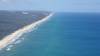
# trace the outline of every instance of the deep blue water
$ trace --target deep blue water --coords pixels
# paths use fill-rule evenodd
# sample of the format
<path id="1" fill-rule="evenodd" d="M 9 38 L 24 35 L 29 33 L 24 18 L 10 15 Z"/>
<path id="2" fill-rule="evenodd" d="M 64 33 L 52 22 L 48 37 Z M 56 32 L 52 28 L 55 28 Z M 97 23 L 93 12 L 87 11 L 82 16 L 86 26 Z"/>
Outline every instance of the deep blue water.
<path id="1" fill-rule="evenodd" d="M 22 36 L 23 37 L 26 39 L 19 44 L 15 45 L 15 47 L 13 47 L 11 51 L 6 52 L 2 52 L 2 54 L 0 54 L 0 56 L 100 56 L 100 13 L 57 13 L 52 17 L 51 18 L 51 19 L 40 26 L 39 26 L 37 30 L 33 31 Z"/>

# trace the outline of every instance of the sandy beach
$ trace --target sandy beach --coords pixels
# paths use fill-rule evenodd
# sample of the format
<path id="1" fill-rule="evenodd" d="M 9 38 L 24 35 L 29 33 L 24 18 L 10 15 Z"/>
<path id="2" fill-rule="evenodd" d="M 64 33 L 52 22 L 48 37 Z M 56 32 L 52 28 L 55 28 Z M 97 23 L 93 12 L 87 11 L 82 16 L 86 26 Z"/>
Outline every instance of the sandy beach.
<path id="1" fill-rule="evenodd" d="M 0 50 L 1 50 L 10 44 L 11 44 L 16 41 L 16 40 L 20 38 L 21 35 L 28 32 L 36 27 L 40 24 L 49 19 L 53 14 L 52 12 L 49 16 L 47 16 L 44 18 L 33 23 L 22 28 L 16 31 L 5 37 L 0 41 Z"/>

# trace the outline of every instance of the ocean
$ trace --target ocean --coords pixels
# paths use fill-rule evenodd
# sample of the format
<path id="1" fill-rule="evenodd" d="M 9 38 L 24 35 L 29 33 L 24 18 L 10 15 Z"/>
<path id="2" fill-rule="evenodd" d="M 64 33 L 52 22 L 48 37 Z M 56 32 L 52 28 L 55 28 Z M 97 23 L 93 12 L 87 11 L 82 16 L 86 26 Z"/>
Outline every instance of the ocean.
<path id="1" fill-rule="evenodd" d="M 23 38 L 25 39 L 20 42 L 20 43 L 13 46 L 10 51 L 8 51 L 4 50 L 0 51 L 0 56 L 100 56 L 100 13 L 71 13 L 67 12 L 69 13 L 61 12 L 63 13 L 58 12 L 60 13 L 55 13 L 55 15 L 54 15 L 47 21 L 43 23 L 37 27 L 36 27 L 34 31 L 27 33 L 26 33 L 22 36 L 20 37 Z"/>

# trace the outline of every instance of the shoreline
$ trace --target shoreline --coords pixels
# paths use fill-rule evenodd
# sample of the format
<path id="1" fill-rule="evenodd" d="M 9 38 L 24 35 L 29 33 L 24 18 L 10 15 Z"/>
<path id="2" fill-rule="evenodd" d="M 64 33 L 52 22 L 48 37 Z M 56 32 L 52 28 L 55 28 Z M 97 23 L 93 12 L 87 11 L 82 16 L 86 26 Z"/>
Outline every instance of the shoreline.
<path id="1" fill-rule="evenodd" d="M 21 37 L 19 36 L 21 36 L 25 33 L 32 31 L 32 29 L 36 27 L 40 24 L 49 19 L 54 13 L 51 13 L 51 14 L 47 16 L 42 19 L 32 23 L 33 24 L 30 24 L 14 32 L 9 35 L 4 37 L 4 39 L 0 40 L 0 50 L 1 50 L 14 42 L 18 39 Z"/>

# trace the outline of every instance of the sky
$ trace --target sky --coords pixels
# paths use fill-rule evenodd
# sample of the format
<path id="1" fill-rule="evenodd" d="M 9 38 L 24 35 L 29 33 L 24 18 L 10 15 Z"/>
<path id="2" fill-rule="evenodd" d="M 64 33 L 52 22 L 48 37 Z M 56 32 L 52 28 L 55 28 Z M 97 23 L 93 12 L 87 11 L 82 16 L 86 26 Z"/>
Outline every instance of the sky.
<path id="1" fill-rule="evenodd" d="M 78 12 L 76 11 L 81 12 L 100 12 L 100 0 L 0 0 L 0 10 L 39 10 L 54 11 L 60 11 L 65 12 L 63 11 L 70 12 L 68 11 L 74 12 Z"/>

